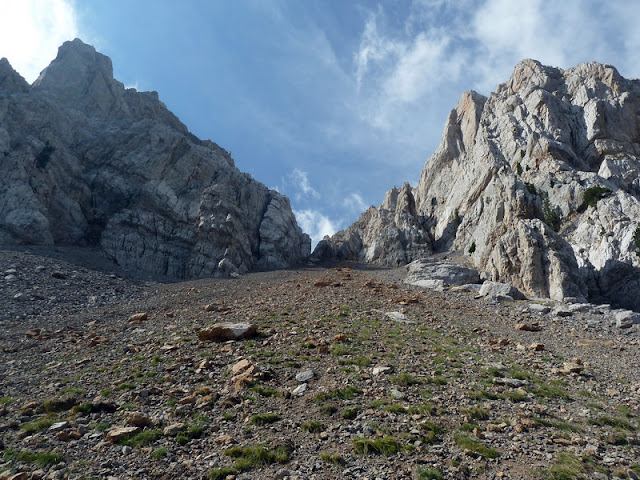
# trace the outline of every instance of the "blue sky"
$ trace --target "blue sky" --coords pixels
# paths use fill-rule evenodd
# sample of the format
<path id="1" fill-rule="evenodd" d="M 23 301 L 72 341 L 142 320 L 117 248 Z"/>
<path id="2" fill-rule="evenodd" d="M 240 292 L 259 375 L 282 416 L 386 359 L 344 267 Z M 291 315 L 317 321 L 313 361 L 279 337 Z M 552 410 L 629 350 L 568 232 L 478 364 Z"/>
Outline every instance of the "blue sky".
<path id="1" fill-rule="evenodd" d="M 518 60 L 533 57 L 546 64 L 568 68 L 586 60 L 614 64 L 624 76 L 635 78 L 640 75 L 640 3 L 620 0 L 601 1 L 575 0 L 554 1 L 532 0 L 390 0 L 382 2 L 359 0 L 127 0 L 0 0 L 0 53 L 31 83 L 56 54 L 58 46 L 65 40 L 79 37 L 113 59 L 115 77 L 129 87 L 158 91 L 161 99 L 198 137 L 209 138 L 231 152 L 238 167 L 266 185 L 288 195 L 300 224 L 315 240 L 349 225 L 370 205 L 378 205 L 387 190 L 408 180 L 414 186 L 425 162 L 437 147 L 446 117 L 464 91 L 473 89 L 487 95 L 508 78 Z"/>

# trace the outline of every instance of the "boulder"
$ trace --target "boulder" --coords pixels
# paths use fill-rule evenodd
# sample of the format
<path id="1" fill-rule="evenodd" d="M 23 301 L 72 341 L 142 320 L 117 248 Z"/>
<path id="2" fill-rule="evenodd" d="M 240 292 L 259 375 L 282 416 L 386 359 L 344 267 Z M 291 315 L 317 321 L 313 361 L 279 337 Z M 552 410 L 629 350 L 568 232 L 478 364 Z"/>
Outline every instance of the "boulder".
<path id="1" fill-rule="evenodd" d="M 497 297 L 510 297 L 514 299 L 519 300 L 525 299 L 525 296 L 516 288 L 511 285 L 499 282 L 485 281 L 482 286 L 478 294 L 482 296 Z"/>
<path id="2" fill-rule="evenodd" d="M 223 341 L 245 339 L 256 335 L 257 331 L 257 326 L 249 323 L 218 323 L 204 328 L 198 332 L 198 337 L 200 341 Z"/>
<path id="3" fill-rule="evenodd" d="M 424 259 L 414 261 L 407 266 L 408 274 L 404 281 L 409 284 L 419 286 L 425 288 L 437 288 L 444 286 L 472 284 L 480 282 L 480 277 L 478 273 L 475 269 L 452 263 L 434 263 Z"/>

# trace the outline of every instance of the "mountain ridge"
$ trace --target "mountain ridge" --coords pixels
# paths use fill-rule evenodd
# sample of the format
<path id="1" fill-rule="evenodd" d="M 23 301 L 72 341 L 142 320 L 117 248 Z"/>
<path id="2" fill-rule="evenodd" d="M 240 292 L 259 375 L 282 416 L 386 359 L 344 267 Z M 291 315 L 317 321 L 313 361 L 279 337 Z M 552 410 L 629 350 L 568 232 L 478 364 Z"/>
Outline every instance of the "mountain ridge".
<path id="1" fill-rule="evenodd" d="M 613 66 L 590 62 L 563 71 L 529 59 L 518 63 L 511 78 L 487 97 L 474 92 L 465 92 L 447 118 L 440 145 L 425 165 L 416 188 L 401 187 L 408 199 L 392 216 L 386 198 L 379 208 L 367 211 L 353 226 L 320 243 L 313 254 L 314 259 L 348 259 L 395 266 L 429 256 L 429 249 L 436 252 L 462 251 L 465 261 L 481 271 L 486 279 L 511 283 L 530 296 L 611 303 L 638 310 L 640 301 L 627 294 L 640 284 L 638 248 L 634 238 L 640 227 L 640 197 L 638 187 L 640 147 L 640 81 L 624 79 Z M 377 225 L 373 218 L 393 217 L 393 222 Z"/>
<path id="2" fill-rule="evenodd" d="M 0 166 L 7 174 L 0 181 L 0 243 L 92 245 L 100 247 L 108 257 L 123 266 L 180 278 L 229 275 L 259 268 L 282 268 L 303 263 L 310 250 L 310 238 L 298 227 L 287 198 L 259 183 L 237 169 L 229 153 L 211 141 L 198 139 L 159 99 L 157 92 L 136 92 L 114 79 L 111 60 L 80 40 L 76 39 L 62 44 L 56 58 L 30 87 L 5 59 L 0 65 Z"/>

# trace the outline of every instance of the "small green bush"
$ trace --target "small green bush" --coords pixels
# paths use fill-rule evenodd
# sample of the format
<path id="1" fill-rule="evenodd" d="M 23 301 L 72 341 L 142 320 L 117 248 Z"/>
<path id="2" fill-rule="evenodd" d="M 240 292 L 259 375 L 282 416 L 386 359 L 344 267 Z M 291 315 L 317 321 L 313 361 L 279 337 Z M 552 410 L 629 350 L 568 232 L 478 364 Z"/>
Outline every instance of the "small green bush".
<path id="1" fill-rule="evenodd" d="M 253 415 L 250 419 L 250 423 L 256 425 L 260 426 L 269 424 L 274 423 L 280 419 L 280 415 L 276 413 L 270 413 L 266 414 L 257 414 Z"/>
<path id="2" fill-rule="evenodd" d="M 301 424 L 301 428 L 306 431 L 312 433 L 317 433 L 322 432 L 326 428 L 324 424 L 318 421 L 309 421 Z"/>
<path id="3" fill-rule="evenodd" d="M 589 207 L 595 207 L 598 201 L 610 195 L 613 192 L 609 189 L 604 187 L 598 186 L 594 186 L 586 189 L 583 196 L 583 200 L 582 204 L 579 209 L 579 211 L 585 211 Z"/>
<path id="4" fill-rule="evenodd" d="M 359 437 L 353 440 L 356 453 L 365 454 L 370 454 L 390 456 L 396 454 L 400 449 L 400 445 L 396 438 L 392 436 L 385 436 L 385 437 L 374 439 L 363 437 Z"/>
<path id="5" fill-rule="evenodd" d="M 472 254 L 476 251 L 476 245 L 475 241 L 473 241 L 470 246 L 467 253 Z"/>

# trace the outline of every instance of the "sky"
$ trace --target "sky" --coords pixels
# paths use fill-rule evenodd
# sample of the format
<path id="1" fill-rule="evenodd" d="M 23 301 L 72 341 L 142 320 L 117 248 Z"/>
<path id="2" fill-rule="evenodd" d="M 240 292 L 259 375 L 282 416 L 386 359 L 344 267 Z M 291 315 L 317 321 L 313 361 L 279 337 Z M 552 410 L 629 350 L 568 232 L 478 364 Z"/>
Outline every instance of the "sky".
<path id="1" fill-rule="evenodd" d="M 0 57 L 7 57 L 14 68 L 30 82 L 54 59 L 62 42 L 78 37 L 112 59 L 116 79 L 141 91 L 156 90 L 162 100 L 198 138 L 210 139 L 231 152 L 239 169 L 289 197 L 298 222 L 315 242 L 353 223 L 368 206 L 381 204 L 386 191 L 407 181 L 414 187 L 425 163 L 437 148 L 447 116 L 465 90 L 475 90 L 487 96 L 509 78 L 517 62 L 528 57 L 565 69 L 589 60 L 613 64 L 627 79 L 640 77 L 640 3 L 623 0 L 385 0 L 135 0 L 0 0 Z"/>

